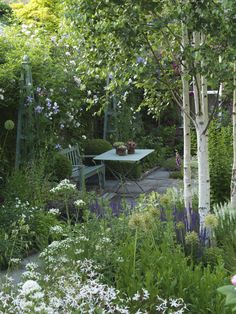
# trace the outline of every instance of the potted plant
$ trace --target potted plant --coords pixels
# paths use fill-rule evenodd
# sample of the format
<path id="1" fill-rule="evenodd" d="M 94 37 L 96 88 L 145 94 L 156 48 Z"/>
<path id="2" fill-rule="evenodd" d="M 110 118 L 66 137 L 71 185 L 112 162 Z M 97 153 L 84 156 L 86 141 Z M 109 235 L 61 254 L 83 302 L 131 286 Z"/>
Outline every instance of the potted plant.
<path id="1" fill-rule="evenodd" d="M 127 145 L 128 154 L 134 154 L 135 153 L 135 149 L 137 145 L 136 144 L 134 141 L 130 140 L 129 142 L 128 140 L 126 147 Z"/>
<path id="2" fill-rule="evenodd" d="M 116 152 L 119 156 L 125 156 L 126 155 L 127 147 L 125 145 L 121 145 L 117 147 Z"/>
<path id="3" fill-rule="evenodd" d="M 113 146 L 116 150 L 116 154 L 119 154 L 117 152 L 117 148 L 121 146 L 125 146 L 125 143 L 123 142 L 115 142 L 113 145 Z"/>

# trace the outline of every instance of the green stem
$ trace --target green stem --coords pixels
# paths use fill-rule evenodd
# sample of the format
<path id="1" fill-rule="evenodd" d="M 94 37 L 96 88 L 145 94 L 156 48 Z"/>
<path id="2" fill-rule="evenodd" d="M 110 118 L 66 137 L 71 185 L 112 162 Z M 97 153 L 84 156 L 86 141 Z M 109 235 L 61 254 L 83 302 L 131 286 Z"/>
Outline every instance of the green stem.
<path id="1" fill-rule="evenodd" d="M 134 250 L 133 265 L 133 278 L 135 278 L 136 264 L 136 254 L 137 242 L 138 232 L 138 228 L 136 228 L 135 235 Z"/>
<path id="2" fill-rule="evenodd" d="M 68 200 L 66 196 L 65 201 L 66 212 L 67 218 L 67 223 L 70 227 L 71 223 L 70 218 L 68 204 Z"/>
<path id="3" fill-rule="evenodd" d="M 151 235 L 154 247 L 155 249 L 156 247 L 156 245 L 154 235 L 152 231 L 151 230 Z"/>
<path id="4" fill-rule="evenodd" d="M 2 151 L 4 149 L 6 142 L 6 141 L 9 131 L 7 130 L 3 143 L 2 147 Z"/>
<path id="5" fill-rule="evenodd" d="M 12 246 L 9 257 L 9 262 L 10 262 L 7 269 L 7 276 L 9 273 L 11 264 L 11 260 L 13 255 L 13 253 L 15 246 L 18 234 L 17 232 L 14 237 L 13 243 Z"/>

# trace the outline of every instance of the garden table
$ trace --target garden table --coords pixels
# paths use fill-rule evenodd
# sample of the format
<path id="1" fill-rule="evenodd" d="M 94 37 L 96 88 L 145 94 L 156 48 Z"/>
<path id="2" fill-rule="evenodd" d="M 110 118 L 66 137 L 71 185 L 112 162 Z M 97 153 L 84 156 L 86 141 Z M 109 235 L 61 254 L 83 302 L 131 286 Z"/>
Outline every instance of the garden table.
<path id="1" fill-rule="evenodd" d="M 124 156 L 120 156 L 116 154 L 116 150 L 115 149 L 111 149 L 111 150 L 96 156 L 93 158 L 94 160 L 105 161 L 126 162 L 130 162 L 131 166 L 126 173 L 121 173 L 109 167 L 109 169 L 112 173 L 118 180 L 118 186 L 115 192 L 117 193 L 123 184 L 127 191 L 128 190 L 125 184 L 127 181 L 131 181 L 135 183 L 140 189 L 143 193 L 144 192 L 143 188 L 141 186 L 137 181 L 138 180 L 132 180 L 128 179 L 128 175 L 131 173 L 134 168 L 135 164 L 138 163 L 147 156 L 153 152 L 154 152 L 154 149 L 135 149 L 135 153 L 133 154 L 128 154 Z"/>

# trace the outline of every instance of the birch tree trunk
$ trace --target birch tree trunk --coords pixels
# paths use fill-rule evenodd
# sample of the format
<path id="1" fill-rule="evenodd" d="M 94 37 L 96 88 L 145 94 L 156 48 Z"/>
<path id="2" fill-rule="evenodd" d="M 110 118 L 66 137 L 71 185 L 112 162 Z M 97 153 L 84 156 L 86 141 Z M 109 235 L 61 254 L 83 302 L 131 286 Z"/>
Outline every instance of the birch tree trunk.
<path id="1" fill-rule="evenodd" d="M 209 232 L 205 225 L 205 218 L 210 211 L 210 180 L 209 169 L 208 146 L 208 133 L 207 129 L 208 125 L 208 105 L 207 84 L 207 79 L 199 74 L 196 74 L 194 81 L 194 96 L 196 116 L 196 130 L 197 136 L 198 158 L 198 186 L 199 190 L 198 193 L 200 224 L 200 234 L 201 236 L 205 235 L 205 242 L 209 242 Z M 195 48 L 198 49 L 201 43 L 204 39 L 198 32 L 193 34 Z"/>
<path id="2" fill-rule="evenodd" d="M 191 154 L 190 119 L 190 110 L 189 87 L 189 81 L 187 77 L 188 73 L 186 66 L 186 63 L 183 59 L 182 64 L 182 77 L 183 99 L 183 127 L 184 149 L 184 171 L 183 175 L 184 187 L 184 202 L 186 210 L 187 216 L 187 220 L 188 224 L 187 226 L 187 230 L 190 230 L 191 226 L 191 214 L 190 214 L 192 206 L 192 193 L 191 170 Z M 183 49 L 189 45 L 188 32 L 186 26 L 182 23 L 182 41 Z"/>
<path id="3" fill-rule="evenodd" d="M 234 82 L 233 101 L 232 115 L 233 133 L 233 163 L 232 167 L 231 186 L 231 207 L 232 209 L 236 209 L 236 86 L 235 88 L 236 82 L 236 62 L 235 60 L 234 67 Z"/>

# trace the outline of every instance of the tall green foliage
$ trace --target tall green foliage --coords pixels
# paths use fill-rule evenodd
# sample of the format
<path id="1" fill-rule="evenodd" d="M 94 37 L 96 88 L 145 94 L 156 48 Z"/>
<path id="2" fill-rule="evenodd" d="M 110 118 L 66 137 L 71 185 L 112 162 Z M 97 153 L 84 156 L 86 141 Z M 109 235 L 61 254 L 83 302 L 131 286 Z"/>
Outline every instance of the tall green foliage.
<path id="1" fill-rule="evenodd" d="M 233 154 L 232 145 L 232 126 L 221 126 L 219 122 L 213 121 L 210 126 L 209 133 L 209 153 L 210 169 L 211 191 L 211 195 L 212 203 L 223 203 L 229 200 L 230 194 L 230 186 L 232 163 Z"/>

